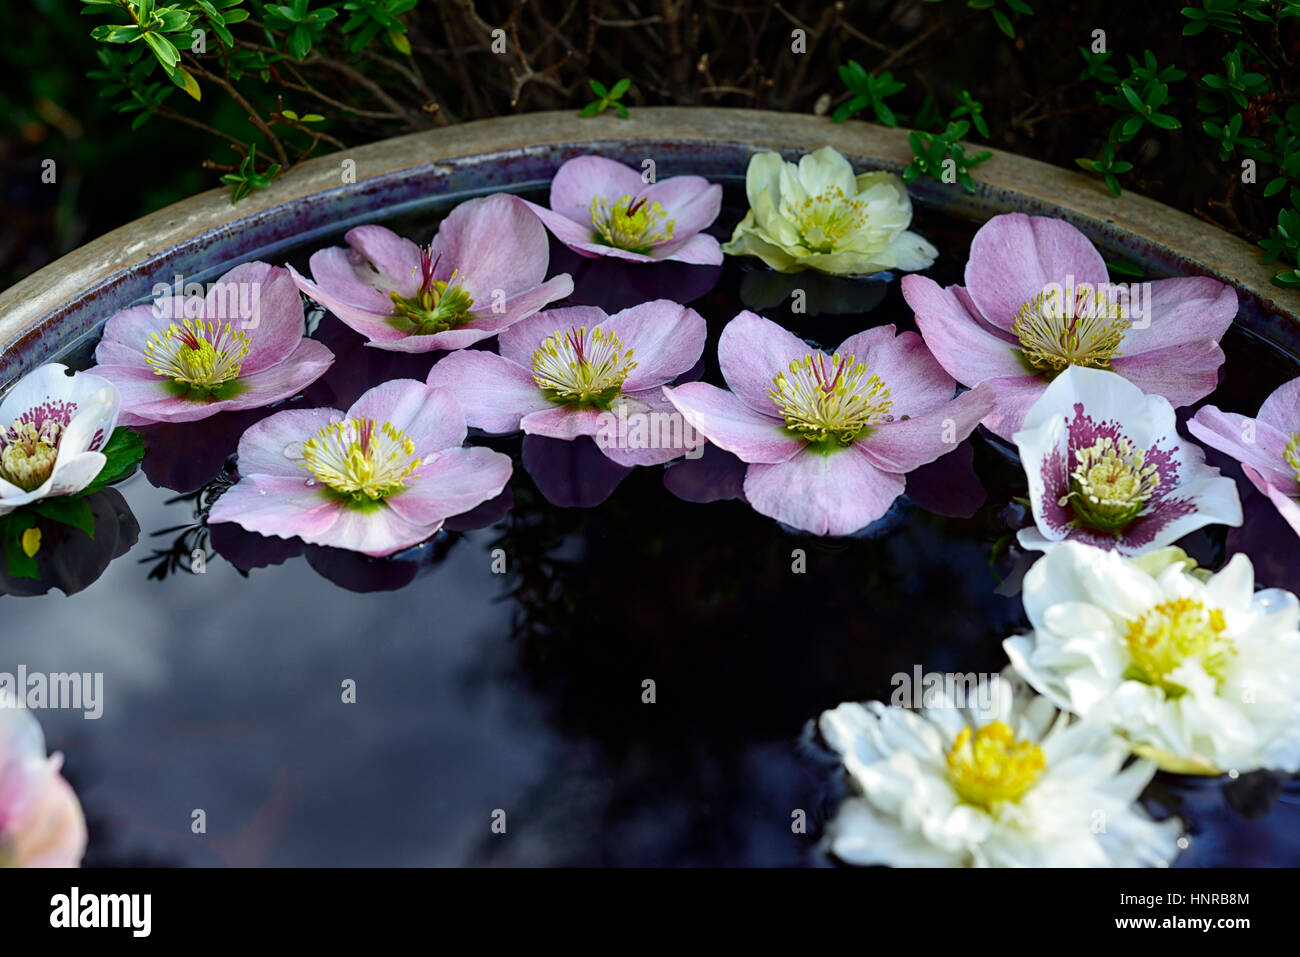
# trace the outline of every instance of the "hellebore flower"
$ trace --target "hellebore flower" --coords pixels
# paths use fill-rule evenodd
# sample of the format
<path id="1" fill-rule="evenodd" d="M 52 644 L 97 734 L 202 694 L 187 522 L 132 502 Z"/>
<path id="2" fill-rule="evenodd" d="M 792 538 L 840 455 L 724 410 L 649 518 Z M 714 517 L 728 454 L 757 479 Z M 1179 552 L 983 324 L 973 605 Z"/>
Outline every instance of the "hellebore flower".
<path id="1" fill-rule="evenodd" d="M 1110 284 L 1105 262 L 1082 232 L 1062 220 L 1014 213 L 994 216 L 973 237 L 963 286 L 942 287 L 924 276 L 903 276 L 901 288 L 929 348 L 947 371 L 967 387 L 990 381 L 998 400 L 995 410 L 982 424 L 1006 440 L 1020 427 L 1026 412 L 1056 374 L 1070 366 L 1109 369 L 1136 384 L 1145 393 L 1165 396 L 1175 408 L 1190 405 L 1217 387 L 1217 370 L 1225 358 L 1217 342 L 1232 323 L 1238 305 L 1234 289 L 1208 277 L 1183 277 L 1136 284 Z"/>
<path id="2" fill-rule="evenodd" d="M 101 450 L 112 435 L 119 416 L 120 397 L 113 383 L 104 377 L 79 371 L 69 376 L 65 365 L 53 363 L 41 366 L 20 380 L 0 402 L 0 516 L 40 499 L 81 493 L 99 474 L 108 460 Z"/>
<path id="3" fill-rule="evenodd" d="M 234 522 L 250 532 L 361 552 L 372 557 L 383 557 L 424 541 L 437 532 L 447 518 L 467 511 L 501 493 L 513 469 L 508 456 L 484 448 L 461 448 L 467 434 L 463 412 L 450 393 L 413 380 L 393 380 L 366 391 L 346 413 L 330 409 L 286 410 L 254 424 L 240 440 L 237 462 L 240 480 L 219 498 L 211 510 L 209 523 Z"/>
<path id="4" fill-rule="evenodd" d="M 803 156 L 797 164 L 784 162 L 777 152 L 753 155 L 746 171 L 746 189 L 750 210 L 735 229 L 731 240 L 722 247 L 725 254 L 756 256 L 773 269 L 785 273 L 809 269 L 836 275 L 864 275 L 889 270 L 913 271 L 930 267 L 939 253 L 927 240 L 909 230 L 913 212 L 906 188 L 898 177 L 882 170 L 854 175 L 850 162 L 829 145 Z"/>
<path id="5" fill-rule="evenodd" d="M 1131 554 L 1164 545 L 1208 524 L 1241 525 L 1242 510 L 1235 482 L 1206 464 L 1203 450 L 1177 435 L 1173 406 L 1160 395 L 1145 396 L 1137 386 L 1111 371 L 1070 366 L 1051 383 L 1028 412 L 1021 430 L 1013 435 L 1029 482 L 1029 495 L 1036 527 L 1020 529 L 1018 540 L 1023 548 L 1041 551 L 1066 538 Z"/>
<path id="6" fill-rule="evenodd" d="M 562 165 L 551 182 L 550 209 L 531 202 L 527 203 L 544 225 L 568 248 L 587 257 L 608 256 L 635 262 L 678 261 L 691 264 L 718 265 L 724 260 L 717 240 L 701 231 L 713 223 L 721 209 L 722 187 L 697 176 L 678 176 L 647 184 L 639 171 L 607 158 L 591 155 L 573 158 Z"/>
<path id="7" fill-rule="evenodd" d="M 118 312 L 107 321 L 92 371 L 112 381 L 121 392 L 123 425 L 196 421 L 220 412 L 258 408 L 293 396 L 320 377 L 333 361 L 333 355 L 324 345 L 304 336 L 305 319 L 302 301 L 287 270 L 260 262 L 239 265 L 212 284 L 204 297 L 162 296 L 151 305 L 135 306 Z"/>
<path id="8" fill-rule="evenodd" d="M 509 329 L 499 337 L 500 355 L 474 349 L 448 355 L 435 364 L 427 379 L 429 385 L 449 389 L 463 405 L 468 424 L 495 435 L 523 431 L 528 435 L 567 440 L 590 435 L 609 459 L 624 466 L 661 464 L 703 445 L 664 397 L 660 387 L 691 369 L 702 355 L 707 335 L 706 321 L 694 310 L 662 298 L 610 315 L 593 306 L 570 307 L 539 313 Z"/>
<path id="9" fill-rule="evenodd" d="M 311 280 L 289 268 L 299 288 L 380 349 L 410 353 L 460 349 L 490 337 L 572 291 L 572 279 L 566 274 L 544 281 L 549 263 L 549 249 L 545 231 L 521 200 L 503 193 L 462 202 L 443 220 L 431 244 L 425 249 L 379 225 L 358 226 L 344 234 L 348 248 L 333 247 L 316 251 L 310 259 Z"/>
<path id="10" fill-rule="evenodd" d="M 1300 770 L 1300 609 L 1294 594 L 1276 589 L 1255 592 L 1252 562 L 1239 552 L 1215 575 L 1191 574 L 1194 564 L 1174 548 L 1135 560 L 1075 542 L 1048 551 L 1024 576 L 1024 606 L 1033 631 L 1003 642 L 1014 668 L 1029 684 L 1064 710 L 1105 722 L 1125 737 L 1134 752 L 1175 773 L 1215 774 L 1264 768 L 1293 772 Z"/>
<path id="11" fill-rule="evenodd" d="M 1210 405 L 1203 407 L 1186 425 L 1191 434 L 1205 444 L 1233 457 L 1241 463 L 1243 472 L 1253 485 L 1270 500 L 1290 527 L 1300 534 L 1300 377 L 1281 386 L 1267 398 L 1254 419 L 1234 413 L 1225 413 Z"/>
<path id="12" fill-rule="evenodd" d="M 846 339 L 832 356 L 813 348 L 777 324 L 747 311 L 739 314 L 723 329 L 718 346 L 719 365 L 731 392 L 697 381 L 663 391 L 693 427 L 714 444 L 750 463 L 744 481 L 744 496 L 758 512 L 799 529 L 822 535 L 849 535 L 882 517 L 905 487 L 907 473 L 952 451 L 992 408 L 992 392 L 985 386 L 953 398 L 956 386 L 913 332 L 896 335 L 893 325 L 873 328 Z"/>
<path id="13" fill-rule="evenodd" d="M 44 737 L 39 724 L 30 711 L 18 708 L 7 692 L 0 692 L 0 867 L 76 867 L 80 865 L 87 842 L 87 830 L 81 806 L 72 788 L 61 775 L 62 754 L 47 756 Z"/>
<path id="14" fill-rule="evenodd" d="M 1154 764 L 1142 760 L 1124 768 L 1129 748 L 1102 723 L 1073 721 L 1017 682 L 1004 678 L 994 680 L 991 707 L 965 708 L 954 694 L 946 695 L 942 705 L 917 712 L 879 702 L 846 703 L 822 714 L 818 723 L 824 740 L 841 755 L 854 795 L 845 800 L 827 830 L 825 844 L 836 857 L 850 864 L 914 867 L 1085 867 L 1164 866 L 1177 855 L 1178 821 L 1153 822 L 1135 801 L 1156 772 Z M 1098 813 L 1104 815 L 1105 828 L 1097 828 Z"/>

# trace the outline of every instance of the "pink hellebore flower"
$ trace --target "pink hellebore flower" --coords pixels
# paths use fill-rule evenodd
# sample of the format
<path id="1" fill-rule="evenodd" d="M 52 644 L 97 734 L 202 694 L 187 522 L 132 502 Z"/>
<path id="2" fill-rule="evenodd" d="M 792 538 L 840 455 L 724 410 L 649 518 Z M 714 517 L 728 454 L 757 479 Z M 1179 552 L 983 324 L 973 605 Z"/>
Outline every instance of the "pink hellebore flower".
<path id="1" fill-rule="evenodd" d="M 639 171 L 607 158 L 590 155 L 570 159 L 559 168 L 551 184 L 549 209 L 533 203 L 528 204 L 551 232 L 567 247 L 587 257 L 608 256 L 636 262 L 674 260 L 690 264 L 717 265 L 724 261 L 719 241 L 701 231 L 713 223 L 721 209 L 722 187 L 698 176 L 677 176 L 647 185 Z"/>
<path id="2" fill-rule="evenodd" d="M 1208 277 L 1182 277 L 1120 287 L 1110 284 L 1105 263 L 1093 244 L 1076 228 L 1061 220 L 1014 213 L 994 216 L 973 237 L 963 286 L 943 287 L 920 275 L 903 276 L 900 286 L 929 348 L 944 368 L 960 382 L 969 386 L 988 381 L 994 389 L 997 405 L 983 424 L 1006 440 L 1020 427 L 1028 410 L 1055 375 L 1068 366 L 1107 368 L 1132 382 L 1145 393 L 1162 395 L 1176 407 L 1190 405 L 1217 387 L 1217 370 L 1225 357 L 1217 342 L 1232 323 L 1238 305 L 1234 289 Z"/>
<path id="3" fill-rule="evenodd" d="M 293 396 L 320 377 L 333 362 L 333 354 L 322 344 L 306 337 L 303 303 L 287 270 L 260 262 L 239 265 L 212 284 L 204 297 L 162 296 L 153 303 L 121 310 L 109 319 L 95 354 L 97 364 L 91 371 L 115 383 L 122 396 L 121 424 L 134 426 L 158 422 L 192 422 L 220 412 L 259 408 Z"/>
<path id="4" fill-rule="evenodd" d="M 691 369 L 701 357 L 707 336 L 706 322 L 695 310 L 662 298 L 608 316 L 597 307 L 581 306 L 550 310 L 526 319 L 500 335 L 500 355 L 472 349 L 443 357 L 429 373 L 428 384 L 449 389 L 462 403 L 469 424 L 494 435 L 516 432 L 565 440 L 591 435 L 608 459 L 625 466 L 661 464 L 703 445 L 663 396 L 661 387 Z"/>
<path id="5" fill-rule="evenodd" d="M 44 737 L 39 724 L 29 711 L 18 709 L 5 693 L 0 693 L 0 867 L 75 867 L 80 865 L 87 842 L 87 830 L 81 806 L 71 787 L 61 775 L 62 754 L 47 756 Z"/>
<path id="6" fill-rule="evenodd" d="M 1188 422 L 1187 428 L 1198 440 L 1239 460 L 1244 473 L 1254 486 L 1270 500 L 1291 527 L 1300 535 L 1300 377 L 1283 384 L 1266 399 L 1254 419 L 1234 413 L 1225 413 L 1213 406 L 1205 406 Z"/>
<path id="7" fill-rule="evenodd" d="M 430 538 L 448 518 L 467 511 L 501 493 L 513 469 L 508 456 L 483 448 L 461 448 L 467 434 L 463 413 L 451 394 L 414 380 L 396 379 L 365 392 L 346 413 L 330 409 L 286 410 L 254 424 L 240 440 L 237 463 L 241 479 L 218 499 L 210 514 L 209 523 L 234 522 L 250 532 L 361 552 L 374 557 L 386 556 Z"/>
<path id="8" fill-rule="evenodd" d="M 896 335 L 893 325 L 870 329 L 846 339 L 833 356 L 815 349 L 775 323 L 745 310 L 723 329 L 718 346 L 719 363 L 730 392 L 705 383 L 690 383 L 663 390 L 673 404 L 711 442 L 749 463 L 743 486 L 744 496 L 757 511 L 791 526 L 820 535 L 850 535 L 882 517 L 905 488 L 907 473 L 952 451 L 993 407 L 991 388 L 984 385 L 954 398 L 956 386 L 913 332 Z"/>
<path id="9" fill-rule="evenodd" d="M 289 268 L 300 289 L 380 349 L 410 353 L 460 349 L 491 336 L 573 291 L 572 279 L 565 273 L 544 282 L 549 263 L 549 248 L 544 229 L 521 199 L 507 194 L 496 194 L 460 203 L 442 222 L 430 246 L 423 248 L 378 224 L 351 228 L 344 236 L 348 248 L 334 247 L 318 250 L 310 259 L 311 280 Z"/>
<path id="10" fill-rule="evenodd" d="M 108 443 L 119 417 L 120 397 L 112 382 L 99 376 L 77 371 L 69 377 L 66 366 L 50 362 L 26 375 L 0 400 L 0 516 L 45 498 L 69 495 L 82 491 L 99 475 L 107 461 L 101 449 Z"/>
<path id="11" fill-rule="evenodd" d="M 1203 450 L 1177 435 L 1174 409 L 1162 395 L 1144 395 L 1138 387 L 1114 372 L 1069 366 L 1047 388 L 1024 419 L 1023 428 L 1013 435 L 1027 476 L 1035 528 L 1020 529 L 1017 540 L 1025 549 L 1044 550 L 1066 539 L 1131 555 L 1169 544 L 1195 530 L 1214 523 L 1236 526 L 1242 524 L 1242 510 L 1234 481 L 1206 464 Z"/>

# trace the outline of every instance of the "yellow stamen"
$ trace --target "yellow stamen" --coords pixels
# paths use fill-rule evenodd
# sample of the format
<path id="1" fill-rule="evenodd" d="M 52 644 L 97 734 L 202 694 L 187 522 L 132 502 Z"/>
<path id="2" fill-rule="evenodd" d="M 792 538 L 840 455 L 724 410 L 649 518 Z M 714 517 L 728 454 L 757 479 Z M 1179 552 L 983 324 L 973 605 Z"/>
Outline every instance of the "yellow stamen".
<path id="1" fill-rule="evenodd" d="M 1092 446 L 1075 451 L 1076 466 L 1071 475 L 1071 491 L 1058 500 L 1059 506 L 1071 505 L 1076 519 L 1088 527 L 1104 531 L 1118 532 L 1135 519 L 1158 489 L 1160 481 L 1157 465 L 1146 461 L 1146 451 L 1134 447 L 1127 437 L 1101 437 Z"/>
<path id="2" fill-rule="evenodd" d="M 1038 745 L 1028 740 L 1018 740 L 1009 726 L 1001 721 L 994 721 L 973 733 L 970 725 L 962 728 L 947 756 L 950 783 L 963 802 L 991 811 L 998 802 L 1017 801 L 1034 786 L 1046 766 L 1044 754 Z"/>
<path id="3" fill-rule="evenodd" d="M 1140 618 L 1128 622 L 1125 639 L 1132 663 L 1125 676 L 1162 688 L 1169 697 L 1180 697 L 1187 689 L 1168 677 L 1189 659 L 1198 661 L 1205 672 L 1220 683 L 1225 675 L 1232 656 L 1236 654 L 1235 644 L 1226 632 L 1226 623 L 1222 610 L 1207 607 L 1199 601 L 1185 598 L 1158 603 Z"/>
<path id="4" fill-rule="evenodd" d="M 798 229 L 803 245 L 815 253 L 830 253 L 835 250 L 836 244 L 851 234 L 866 227 L 868 220 L 866 204 L 859 199 L 847 197 L 839 186 L 831 186 L 819 194 L 795 203 L 783 204 L 783 213 Z"/>
<path id="5" fill-rule="evenodd" d="M 247 334 L 233 328 L 230 322 L 185 319 L 181 324 L 171 323 L 166 329 L 149 336 L 144 348 L 146 362 L 157 375 L 168 377 L 176 383 L 200 390 L 212 390 L 239 378 L 243 360 L 248 356 L 251 346 Z"/>
<path id="6" fill-rule="evenodd" d="M 324 426 L 304 442 L 302 463 L 319 482 L 336 492 L 347 495 L 360 504 L 379 502 L 404 488 L 406 480 L 422 462 L 414 456 L 415 446 L 413 440 L 387 422 L 380 424 L 373 419 L 351 418 Z"/>
<path id="7" fill-rule="evenodd" d="M 604 407 L 621 394 L 623 384 L 637 364 L 633 359 L 633 349 L 625 349 L 619 337 L 597 326 L 589 332 L 585 327 L 558 330 L 545 340 L 533 355 L 533 379 L 551 401 L 568 405 L 590 405 Z"/>
<path id="8" fill-rule="evenodd" d="M 33 422 L 20 419 L 13 422 L 7 430 L 0 431 L 0 477 L 26 491 L 31 491 L 39 487 L 50 477 L 57 459 L 58 449 L 64 428 L 59 422 L 47 419 L 39 429 Z"/>
<path id="9" fill-rule="evenodd" d="M 1295 473 L 1297 483 L 1300 483 L 1300 431 L 1291 436 L 1284 453 L 1284 457 L 1287 463 L 1291 466 Z"/>
<path id="10" fill-rule="evenodd" d="M 1019 308 L 1012 325 L 1012 331 L 1019 338 L 1025 358 L 1035 369 L 1055 373 L 1071 365 L 1105 369 L 1117 355 L 1129 322 L 1122 305 L 1108 296 L 1105 291 L 1084 286 L 1077 291 L 1073 305 L 1068 306 L 1059 290 L 1040 293 Z"/>
<path id="11" fill-rule="evenodd" d="M 866 429 L 891 419 L 892 400 L 889 389 L 883 380 L 852 355 L 828 357 L 821 353 L 809 353 L 802 359 L 791 362 L 787 370 L 778 374 L 768 395 L 780 410 L 790 431 L 814 444 L 831 440 L 841 445 L 848 445 Z"/>
<path id="12" fill-rule="evenodd" d="M 645 254 L 654 247 L 672 241 L 676 220 L 667 219 L 667 212 L 660 203 L 626 194 L 612 202 L 599 196 L 593 197 L 589 208 L 592 224 L 600 243 L 612 247 Z"/>

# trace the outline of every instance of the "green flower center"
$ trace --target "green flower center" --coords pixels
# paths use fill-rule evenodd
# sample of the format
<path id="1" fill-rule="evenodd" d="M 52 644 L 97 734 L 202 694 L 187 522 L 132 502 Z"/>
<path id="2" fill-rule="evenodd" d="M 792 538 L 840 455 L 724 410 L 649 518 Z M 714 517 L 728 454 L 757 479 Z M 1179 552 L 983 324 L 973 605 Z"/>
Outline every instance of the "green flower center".
<path id="1" fill-rule="evenodd" d="M 1058 505 L 1071 507 L 1075 518 L 1079 523 L 1095 530 L 1118 533 L 1138 516 L 1159 487 L 1160 481 L 1157 465 L 1146 461 L 1147 451 L 1135 448 L 1127 438 L 1102 437 L 1091 446 L 1075 451 L 1076 466 L 1070 477 L 1070 491 L 1058 500 Z"/>
<path id="2" fill-rule="evenodd" d="M 180 325 L 171 322 L 166 329 L 149 335 L 144 348 L 145 359 L 156 375 L 167 377 L 187 391 L 210 393 L 218 391 L 239 378 L 243 362 L 250 352 L 251 345 L 247 334 L 234 328 L 229 321 L 184 319 Z"/>
<path id="3" fill-rule="evenodd" d="M 1168 677 L 1187 660 L 1197 660 L 1207 674 L 1221 682 L 1236 651 L 1233 641 L 1226 633 L 1226 624 L 1222 610 L 1205 607 L 1201 602 L 1185 597 L 1157 604 L 1140 618 L 1128 622 L 1125 640 L 1132 661 L 1124 676 L 1160 688 L 1170 697 L 1179 697 L 1188 690 Z"/>
<path id="4" fill-rule="evenodd" d="M 394 305 L 393 320 L 398 327 L 413 335 L 430 335 L 459 327 L 470 319 L 474 301 L 461 283 L 457 283 L 458 269 L 446 280 L 434 280 L 434 276 L 441 254 L 435 255 L 431 246 L 421 249 L 421 284 L 414 296 L 407 299 L 394 290 L 388 293 Z"/>
<path id="5" fill-rule="evenodd" d="M 596 326 L 589 333 L 586 327 L 558 330 L 545 340 L 532 356 L 533 379 L 549 400 L 558 404 L 581 407 L 608 408 L 611 402 L 621 394 L 623 384 L 637 364 L 633 359 L 633 350 L 624 347 L 619 337 Z"/>
<path id="6" fill-rule="evenodd" d="M 32 491 L 44 483 L 52 473 L 57 458 L 59 443 L 65 428 L 56 421 L 47 420 L 40 428 L 30 421 L 15 420 L 0 436 L 3 449 L 0 453 L 0 477 L 25 491 Z"/>
<path id="7" fill-rule="evenodd" d="M 892 401 L 889 389 L 882 379 L 852 355 L 842 356 L 838 353 L 831 357 L 819 352 L 806 354 L 803 359 L 792 361 L 787 369 L 777 374 L 768 395 L 781 413 L 790 433 L 815 445 L 828 445 L 833 448 L 846 446 L 872 426 L 891 420 Z"/>
<path id="8" fill-rule="evenodd" d="M 589 211 L 597 242 L 607 246 L 647 255 L 653 247 L 672 241 L 676 220 L 667 219 L 667 212 L 659 202 L 649 202 L 644 198 L 626 194 L 612 202 L 602 197 L 593 197 Z"/>
<path id="9" fill-rule="evenodd" d="M 969 725 L 961 729 L 947 758 L 950 783 L 962 801 L 989 811 L 999 802 L 1017 801 L 1032 788 L 1046 767 L 1045 758 L 1041 748 L 1033 742 L 1016 738 L 1011 728 L 1003 721 L 995 721 L 973 732 Z"/>
<path id="10" fill-rule="evenodd" d="M 1057 290 L 1040 293 L 1020 307 L 1013 321 L 1012 331 L 1019 339 L 1025 361 L 1036 370 L 1054 374 L 1071 365 L 1104 369 L 1117 354 L 1129 323 L 1122 306 L 1108 297 L 1104 290 L 1083 287 L 1077 291 L 1073 308 L 1065 308 L 1063 295 Z"/>
<path id="11" fill-rule="evenodd" d="M 361 505 L 377 503 L 406 487 L 406 481 L 421 463 L 421 459 L 414 457 L 414 441 L 387 422 L 354 417 L 325 425 L 303 443 L 301 464 L 315 477 L 309 483 L 319 482 L 333 491 L 351 498 L 354 503 Z"/>
<path id="12" fill-rule="evenodd" d="M 796 203 L 789 204 L 783 212 L 786 218 L 793 222 L 800 233 L 802 244 L 815 253 L 832 253 L 838 243 L 851 234 L 866 227 L 868 220 L 866 205 L 863 201 L 846 196 L 839 186 L 831 186 L 819 194 Z"/>

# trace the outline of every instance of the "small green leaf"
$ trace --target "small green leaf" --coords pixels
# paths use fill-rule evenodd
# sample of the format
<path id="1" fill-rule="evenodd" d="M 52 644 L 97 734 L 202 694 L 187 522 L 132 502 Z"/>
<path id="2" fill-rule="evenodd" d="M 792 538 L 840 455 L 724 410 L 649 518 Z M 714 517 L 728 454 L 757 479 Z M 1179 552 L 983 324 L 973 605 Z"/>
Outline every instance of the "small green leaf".
<path id="1" fill-rule="evenodd" d="M 34 579 L 39 578 L 39 570 L 34 557 L 26 554 L 22 544 L 23 533 L 36 526 L 36 516 L 27 509 L 20 509 L 0 517 L 0 532 L 6 564 L 6 571 L 10 577 Z"/>
<path id="2" fill-rule="evenodd" d="M 48 520 L 78 529 L 93 538 L 95 525 L 93 512 L 84 498 L 77 496 L 63 496 L 39 500 L 30 506 L 32 511 Z"/>
<path id="3" fill-rule="evenodd" d="M 132 473 L 144 456 L 145 452 L 143 437 L 137 432 L 127 427 L 119 427 L 114 430 L 107 443 L 99 450 L 105 455 L 106 461 L 99 473 L 81 494 L 87 494 L 105 486 L 122 480 Z M 227 181 L 235 174 L 227 174 L 222 181 Z"/>

